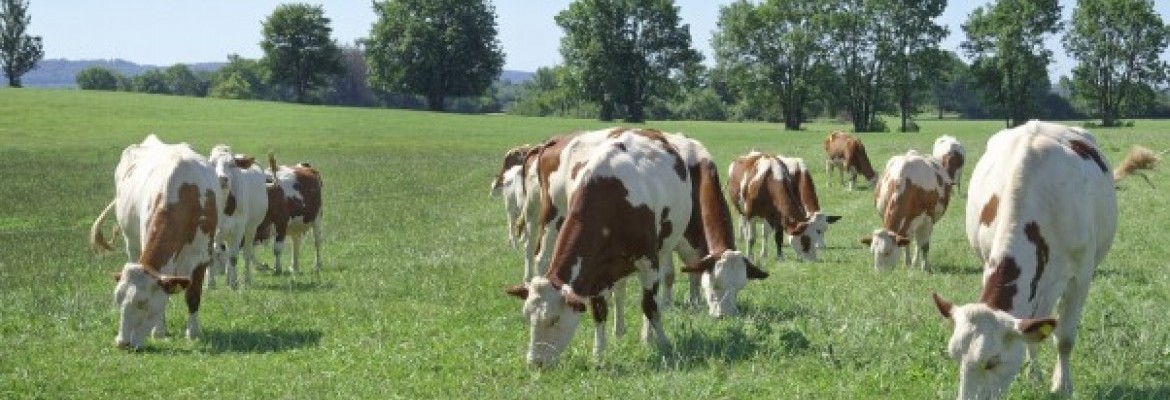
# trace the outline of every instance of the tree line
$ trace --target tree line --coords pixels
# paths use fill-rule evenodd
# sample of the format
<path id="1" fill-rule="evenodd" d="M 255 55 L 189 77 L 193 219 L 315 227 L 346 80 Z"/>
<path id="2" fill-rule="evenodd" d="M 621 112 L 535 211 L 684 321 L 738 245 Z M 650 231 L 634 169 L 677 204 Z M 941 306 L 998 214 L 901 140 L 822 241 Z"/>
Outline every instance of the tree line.
<path id="1" fill-rule="evenodd" d="M 469 112 L 506 112 L 520 115 L 585 117 L 638 123 L 650 119 L 748 120 L 775 121 L 794 131 L 813 118 L 833 118 L 851 123 L 855 131 L 916 130 L 915 118 L 925 113 L 966 118 L 1000 118 L 1009 127 L 1033 118 L 1064 119 L 1092 117 L 1106 127 L 1122 124 L 1122 118 L 1170 116 L 1170 95 L 1165 86 L 1170 68 L 1161 55 L 1170 43 L 1170 29 L 1154 10 L 1152 0 L 1078 0 L 1071 19 L 1064 22 L 1058 0 L 998 0 L 975 9 L 961 26 L 961 53 L 939 49 L 940 41 L 952 32 L 935 22 L 946 8 L 947 0 L 741 0 L 719 7 L 718 27 L 710 39 L 715 59 L 705 65 L 673 0 L 575 0 L 554 19 L 564 33 L 560 47 L 562 64 L 538 69 L 532 82 L 519 85 L 497 82 L 505 58 L 497 38 L 495 9 L 487 0 L 385 0 L 372 3 L 377 18 L 368 37 L 350 45 L 337 45 L 322 6 L 297 3 L 278 6 L 261 25 L 263 58 L 253 60 L 231 55 L 223 69 L 199 74 L 180 64 L 127 78 L 97 67 L 77 76 L 80 88 L 309 103 L 420 108 Z M 38 38 L 23 33 L 29 22 L 26 0 L 0 0 L 0 57 L 11 86 L 19 86 L 19 76 L 44 55 Z M 1052 81 L 1047 72 L 1053 54 L 1044 41 L 1057 35 L 1076 64 L 1071 74 Z"/>

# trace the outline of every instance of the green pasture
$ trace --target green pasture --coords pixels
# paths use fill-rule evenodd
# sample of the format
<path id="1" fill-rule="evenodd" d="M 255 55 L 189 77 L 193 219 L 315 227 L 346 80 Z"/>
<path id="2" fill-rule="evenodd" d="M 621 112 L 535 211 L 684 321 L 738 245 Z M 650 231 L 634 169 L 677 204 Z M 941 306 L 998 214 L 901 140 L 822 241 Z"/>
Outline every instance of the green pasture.
<path id="1" fill-rule="evenodd" d="M 632 301 L 626 318 L 633 334 L 611 340 L 606 359 L 598 365 L 590 359 L 592 329 L 586 319 L 556 369 L 533 372 L 522 362 L 529 334 L 518 301 L 502 291 L 522 278 L 522 252 L 507 246 L 502 201 L 488 197 L 488 185 L 506 148 L 570 131 L 611 126 L 598 121 L 343 108 L 119 93 L 0 89 L 0 398 L 242 398 L 265 399 L 397 398 L 506 399 L 562 398 L 747 399 L 921 399 L 954 398 L 958 368 L 943 352 L 951 330 L 929 299 L 932 290 L 960 303 L 977 300 L 982 270 L 962 233 L 966 186 L 936 228 L 931 255 L 935 273 L 903 268 L 878 273 L 858 240 L 879 224 L 871 192 L 827 187 L 821 141 L 830 130 L 848 130 L 846 125 L 815 123 L 796 133 L 763 123 L 650 122 L 644 126 L 685 133 L 704 142 L 722 166 L 751 148 L 805 158 L 814 172 L 823 208 L 845 218 L 831 229 L 819 264 L 769 259 L 762 264 L 772 277 L 752 284 L 741 294 L 741 316 L 716 320 L 682 303 L 686 278 L 675 289 L 676 304 L 663 318 L 674 349 L 661 353 L 637 342 L 639 317 Z M 112 346 L 117 322 L 111 274 L 126 260 L 122 253 L 97 257 L 87 246 L 88 227 L 114 194 L 112 172 L 123 148 L 150 133 L 170 142 L 186 141 L 205 154 L 215 143 L 229 143 L 236 152 L 260 155 L 273 150 L 281 163 L 310 162 L 322 171 L 325 195 L 323 272 L 292 277 L 260 271 L 250 286 L 234 291 L 223 285 L 204 294 L 201 341 L 182 339 L 186 305 L 177 297 L 168 306 L 170 339 L 150 340 L 141 352 L 125 352 Z M 1136 178 L 1119 183 L 1120 226 L 1112 252 L 1097 271 L 1072 362 L 1078 398 L 1170 399 L 1170 241 L 1161 237 L 1170 223 L 1170 210 L 1161 198 L 1170 188 L 1165 169 L 1149 173 L 1155 188 Z M 956 135 L 968 150 L 967 176 L 1001 121 L 924 120 L 921 133 L 862 134 L 877 169 L 892 155 L 914 147 L 925 152 L 940 134 Z M 1170 150 L 1170 121 L 1142 121 L 1131 128 L 1093 130 L 1114 166 L 1132 144 Z M 1048 381 L 1036 385 L 1021 377 L 1012 388 L 1010 398 L 1047 399 Z M 1047 375 L 1055 359 L 1054 345 L 1046 344 L 1040 352 Z M 271 259 L 271 248 L 261 248 L 262 259 Z"/>

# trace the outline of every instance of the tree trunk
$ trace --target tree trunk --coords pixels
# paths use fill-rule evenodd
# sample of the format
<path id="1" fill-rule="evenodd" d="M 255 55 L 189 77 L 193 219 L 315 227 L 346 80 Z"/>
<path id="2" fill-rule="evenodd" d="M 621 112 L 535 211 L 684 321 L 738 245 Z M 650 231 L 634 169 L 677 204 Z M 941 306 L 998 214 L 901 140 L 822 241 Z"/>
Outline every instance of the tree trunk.
<path id="1" fill-rule="evenodd" d="M 13 74 L 9 74 L 8 77 L 8 82 L 9 87 L 16 88 L 21 88 L 22 86 L 21 80 L 19 75 Z"/>
<path id="2" fill-rule="evenodd" d="M 613 104 L 609 100 L 604 100 L 600 103 L 599 120 L 601 121 L 608 122 L 614 120 L 614 112 L 615 112 Z"/>
<path id="3" fill-rule="evenodd" d="M 640 101 L 636 101 L 628 105 L 628 114 L 625 119 L 626 122 L 633 123 L 641 123 L 645 121 L 645 116 L 644 103 Z"/>

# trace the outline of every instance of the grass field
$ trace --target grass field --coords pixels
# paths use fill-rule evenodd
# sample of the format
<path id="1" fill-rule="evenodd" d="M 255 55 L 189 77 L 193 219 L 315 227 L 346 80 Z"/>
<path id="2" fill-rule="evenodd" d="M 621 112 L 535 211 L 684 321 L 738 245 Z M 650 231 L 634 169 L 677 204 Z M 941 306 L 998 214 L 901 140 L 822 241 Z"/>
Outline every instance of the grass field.
<path id="1" fill-rule="evenodd" d="M 0 283 L 0 398 L 459 398 L 622 398 L 923 399 L 955 397 L 958 370 L 943 353 L 950 330 L 929 299 L 932 290 L 963 304 L 978 299 L 981 270 L 961 231 L 966 198 L 960 193 L 936 228 L 931 253 L 935 274 L 902 268 L 879 273 L 857 240 L 878 225 L 871 192 L 827 188 L 820 142 L 829 130 L 848 127 L 813 123 L 804 132 L 783 132 L 776 124 L 657 122 L 646 125 L 685 133 L 705 143 L 721 166 L 752 148 L 805 158 L 813 169 L 824 209 L 846 217 L 831 229 L 819 264 L 765 261 L 770 278 L 750 284 L 740 297 L 742 316 L 716 320 L 696 308 L 674 307 L 664 318 L 674 350 L 660 353 L 640 344 L 634 334 L 612 340 L 603 364 L 590 360 L 592 325 L 584 323 L 556 369 L 531 371 L 522 362 L 529 335 L 517 301 L 501 289 L 521 280 L 521 252 L 507 246 L 502 202 L 487 196 L 488 185 L 506 148 L 568 131 L 609 126 L 596 121 L 335 108 L 132 94 L 23 89 L 0 92 Z M 124 255 L 97 257 L 87 247 L 88 226 L 114 194 L 112 174 L 122 148 L 152 132 L 169 142 L 187 141 L 204 154 L 216 143 L 230 143 L 235 151 L 256 154 L 274 150 L 280 162 L 310 161 L 323 172 L 325 196 L 323 271 L 320 277 L 257 274 L 252 286 L 236 291 L 221 287 L 204 294 L 201 341 L 182 339 L 185 306 L 179 297 L 168 306 L 170 339 L 150 340 L 142 352 L 124 352 L 113 347 L 117 321 L 110 274 L 124 263 Z M 1164 170 L 1151 173 L 1156 189 L 1135 178 L 1119 184 L 1120 226 L 1112 252 L 1097 271 L 1072 362 L 1079 398 L 1138 399 L 1170 398 L 1170 289 L 1169 242 L 1160 236 L 1170 219 L 1161 194 L 1170 189 Z M 926 151 L 939 134 L 955 134 L 968 149 L 968 176 L 988 136 L 1003 126 L 1000 121 L 920 121 L 924 132 L 862 135 L 877 169 L 891 155 L 913 148 Z M 1170 121 L 1138 121 L 1135 128 L 1093 130 L 1114 165 L 1131 144 L 1170 149 Z M 1016 379 L 1010 398 L 1047 398 L 1047 385 Z M 1040 353 L 1044 371 L 1050 374 L 1056 351 L 1047 343 Z M 682 299 L 686 283 L 676 286 L 675 299 Z"/>

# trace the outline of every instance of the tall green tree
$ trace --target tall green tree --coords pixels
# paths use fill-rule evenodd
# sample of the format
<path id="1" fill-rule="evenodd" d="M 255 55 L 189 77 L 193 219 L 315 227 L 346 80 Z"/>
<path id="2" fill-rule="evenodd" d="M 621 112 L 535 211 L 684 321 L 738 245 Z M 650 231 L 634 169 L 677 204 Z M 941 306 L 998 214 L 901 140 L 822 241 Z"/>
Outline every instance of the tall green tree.
<path id="1" fill-rule="evenodd" d="M 812 79 L 815 66 L 823 60 L 826 50 L 824 31 L 827 24 L 821 19 L 828 14 L 825 0 L 766 0 L 757 5 L 746 0 L 739 0 L 720 8 L 718 27 L 711 41 L 718 67 L 727 78 L 728 84 L 736 88 L 742 103 L 776 105 L 780 110 L 785 128 L 791 130 L 800 129 L 810 94 L 815 85 Z"/>
<path id="2" fill-rule="evenodd" d="M 1153 9 L 1153 2 L 1149 0 L 1078 0 L 1069 31 L 1064 36 L 1063 43 L 1067 52 L 1079 62 L 1072 72 L 1074 94 L 1093 103 L 1103 126 L 1116 126 L 1127 102 L 1141 108 L 1139 103 L 1153 101 L 1152 97 L 1143 95 L 1142 86 L 1153 86 L 1166 81 L 1168 64 L 1160 57 L 1170 43 L 1170 29 Z"/>
<path id="3" fill-rule="evenodd" d="M 213 73 L 211 78 L 209 96 L 221 98 L 242 99 L 274 99 L 275 94 L 271 86 L 265 83 L 265 71 L 258 60 L 244 58 L 236 54 L 229 54 L 228 62 Z"/>
<path id="4" fill-rule="evenodd" d="M 0 65 L 6 76 L 10 87 L 21 87 L 21 77 L 26 73 L 34 69 L 44 56 L 42 38 L 38 36 L 33 36 L 26 33 L 31 20 L 28 10 L 29 2 L 20 0 L 0 0 Z"/>
<path id="5" fill-rule="evenodd" d="M 566 66 L 576 78 L 578 92 L 587 100 L 600 105 L 599 120 L 612 120 L 620 111 L 627 122 L 643 122 L 646 117 L 646 108 L 654 101 L 668 98 L 677 94 L 685 71 L 701 61 L 702 55 L 692 48 L 688 24 L 681 24 L 678 8 L 672 0 L 577 0 L 555 17 L 556 22 L 565 32 L 560 48 Z"/>
<path id="6" fill-rule="evenodd" d="M 882 0 L 874 2 L 890 28 L 889 36 L 891 57 L 888 76 L 900 116 L 901 131 L 909 131 L 912 115 L 919 111 L 918 105 L 915 101 L 916 94 L 929 89 L 929 85 L 936 80 L 939 70 L 934 68 L 939 63 L 933 57 L 939 55 L 935 51 L 942 39 L 949 34 L 948 30 L 935 21 L 943 12 L 947 4 L 947 0 Z"/>
<path id="7" fill-rule="evenodd" d="M 418 94 L 424 96 L 429 110 L 443 111 L 447 97 L 464 96 L 478 96 L 484 93 L 499 76 L 504 62 L 503 51 L 498 41 L 494 6 L 483 0 L 389 0 L 374 3 L 374 10 L 378 17 L 368 39 L 364 43 L 371 86 L 388 92 Z"/>
<path id="8" fill-rule="evenodd" d="M 84 69 L 76 74 L 75 81 L 81 90 L 99 90 L 114 91 L 118 89 L 119 83 L 119 73 L 111 69 L 104 67 L 97 66 Z"/>
<path id="9" fill-rule="evenodd" d="M 1007 126 L 1018 125 L 1038 116 L 1040 100 L 1049 87 L 1047 69 L 1052 59 L 1052 53 L 1044 44 L 1045 37 L 1061 30 L 1061 8 L 1057 0 L 997 0 L 993 5 L 976 7 L 962 27 L 968 39 L 960 45 L 972 60 L 972 70 L 989 101 L 996 104 L 1003 114 Z"/>
<path id="10" fill-rule="evenodd" d="M 268 73 L 268 78 L 270 82 L 286 86 L 292 90 L 293 100 L 299 103 L 306 103 L 313 91 L 326 85 L 330 77 L 342 72 L 342 67 L 339 47 L 331 37 L 330 19 L 326 17 L 322 6 L 299 3 L 279 5 L 263 23 L 263 39 L 260 44 L 264 52 L 264 57 L 259 61 Z"/>
<path id="11" fill-rule="evenodd" d="M 831 3 L 832 10 L 827 20 L 828 26 L 827 30 L 829 61 L 836 69 L 842 80 L 844 91 L 837 94 L 848 110 L 855 132 L 867 132 L 877 130 L 877 112 L 888 108 L 888 74 L 893 56 L 891 36 L 891 18 L 876 6 L 877 2 L 865 0 L 842 0 Z"/>

